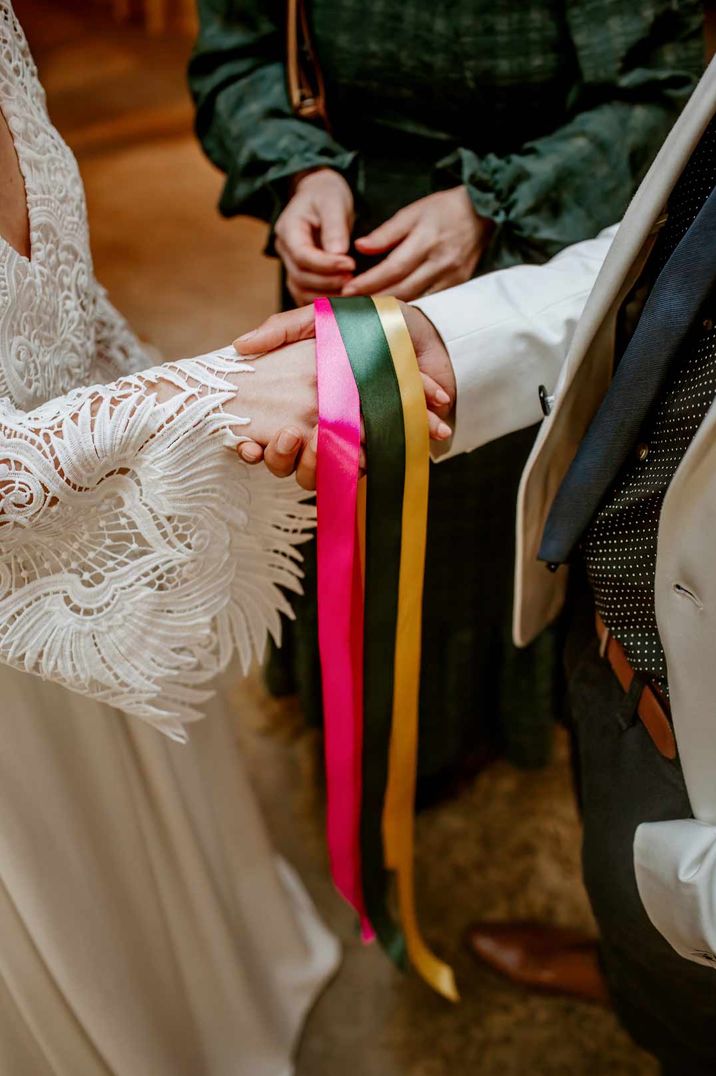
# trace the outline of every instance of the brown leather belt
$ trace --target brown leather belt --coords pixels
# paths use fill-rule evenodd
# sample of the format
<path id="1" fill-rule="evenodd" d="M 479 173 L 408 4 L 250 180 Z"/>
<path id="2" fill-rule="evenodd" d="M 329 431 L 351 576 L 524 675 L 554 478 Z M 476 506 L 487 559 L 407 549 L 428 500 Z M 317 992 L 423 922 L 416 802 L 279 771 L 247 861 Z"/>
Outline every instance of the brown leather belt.
<path id="1" fill-rule="evenodd" d="M 672 760 L 676 758 L 677 752 L 676 743 L 670 719 L 670 711 L 668 702 L 653 684 L 645 683 L 640 694 L 637 710 L 638 715 L 657 749 L 666 758 Z M 614 637 L 601 619 L 600 615 L 596 612 L 595 617 L 597 633 L 600 645 L 600 653 L 609 663 L 622 689 L 627 693 L 631 688 L 635 674 L 620 642 Z"/>

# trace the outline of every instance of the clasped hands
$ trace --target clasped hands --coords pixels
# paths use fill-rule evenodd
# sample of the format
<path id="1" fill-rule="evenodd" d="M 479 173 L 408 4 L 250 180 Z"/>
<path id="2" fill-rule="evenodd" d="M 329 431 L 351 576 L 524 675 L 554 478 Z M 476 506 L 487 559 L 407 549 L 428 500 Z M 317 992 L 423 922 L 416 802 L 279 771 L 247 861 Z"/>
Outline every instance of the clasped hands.
<path id="1" fill-rule="evenodd" d="M 343 176 L 329 168 L 320 168 L 295 177 L 292 197 L 276 222 L 274 230 L 276 251 L 285 266 L 287 288 L 298 306 L 306 304 L 320 296 L 389 294 L 406 301 L 462 283 L 471 277 L 495 228 L 493 222 L 477 214 L 465 186 L 439 191 L 408 204 L 367 235 L 354 239 L 355 250 L 361 255 L 383 258 L 379 263 L 356 276 L 356 262 L 349 252 L 355 219 L 353 192 Z"/>
<path id="2" fill-rule="evenodd" d="M 246 409 L 252 416 L 246 431 L 250 438 L 239 443 L 238 454 L 246 463 L 255 464 L 263 460 L 274 476 L 285 477 L 295 472 L 299 485 L 308 490 L 315 489 L 317 442 L 317 410 L 314 312 L 313 305 L 271 316 L 257 329 L 237 339 L 233 344 L 241 356 L 250 359 L 257 375 L 240 381 L 240 393 L 232 406 L 239 412 Z M 436 441 L 446 441 L 453 431 L 445 420 L 453 410 L 456 392 L 454 373 L 444 343 L 429 319 L 418 308 L 400 304 L 415 348 L 426 397 L 430 437 Z"/>

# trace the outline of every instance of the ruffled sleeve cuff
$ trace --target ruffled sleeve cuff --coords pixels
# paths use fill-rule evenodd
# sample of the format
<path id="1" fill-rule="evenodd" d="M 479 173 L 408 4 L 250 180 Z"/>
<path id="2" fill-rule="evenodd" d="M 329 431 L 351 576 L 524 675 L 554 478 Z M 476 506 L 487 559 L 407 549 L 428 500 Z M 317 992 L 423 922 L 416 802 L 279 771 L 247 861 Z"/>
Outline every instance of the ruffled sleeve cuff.
<path id="1" fill-rule="evenodd" d="M 507 193 L 505 189 L 503 172 L 505 163 L 491 154 L 481 158 L 468 149 L 459 148 L 450 155 L 439 162 L 436 166 L 434 176 L 437 186 L 441 189 L 462 185 L 467 189 L 476 212 L 480 215 L 491 220 L 498 226 L 502 224 L 508 219 L 507 206 Z"/>

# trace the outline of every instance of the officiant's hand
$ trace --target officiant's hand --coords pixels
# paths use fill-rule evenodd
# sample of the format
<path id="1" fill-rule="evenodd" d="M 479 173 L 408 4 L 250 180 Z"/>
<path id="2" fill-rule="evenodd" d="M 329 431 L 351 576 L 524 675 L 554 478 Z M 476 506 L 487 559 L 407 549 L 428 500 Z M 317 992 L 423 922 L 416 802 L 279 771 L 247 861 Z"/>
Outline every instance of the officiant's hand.
<path id="1" fill-rule="evenodd" d="M 285 267 L 287 287 L 297 305 L 303 305 L 322 295 L 338 295 L 355 270 L 355 263 L 348 253 L 354 216 L 353 194 L 349 185 L 342 175 L 328 168 L 320 168 L 295 177 L 292 197 L 275 224 L 275 248 Z"/>
<path id="2" fill-rule="evenodd" d="M 445 420 L 454 408 L 456 389 L 454 372 L 443 340 L 428 318 L 417 308 L 401 303 L 401 308 L 415 348 L 426 397 L 430 436 L 435 441 L 445 441 L 453 434 Z M 272 473 L 283 477 L 296 471 L 299 483 L 306 489 L 315 488 L 316 433 L 306 442 L 295 429 L 283 429 L 272 438 L 263 450 L 260 445 L 249 442 L 239 446 L 239 454 L 246 462 L 257 463 L 263 458 Z M 315 334 L 313 305 L 273 315 L 257 329 L 237 339 L 234 344 L 239 353 L 246 356 L 275 351 L 300 341 L 311 340 Z"/>
<path id="3" fill-rule="evenodd" d="M 355 240 L 355 246 L 359 253 L 370 256 L 386 255 L 379 263 L 344 284 L 341 294 L 346 296 L 388 294 L 407 301 L 463 283 L 472 276 L 494 230 L 494 222 L 477 214 L 467 190 L 463 185 L 426 196 L 402 208 L 368 235 Z"/>

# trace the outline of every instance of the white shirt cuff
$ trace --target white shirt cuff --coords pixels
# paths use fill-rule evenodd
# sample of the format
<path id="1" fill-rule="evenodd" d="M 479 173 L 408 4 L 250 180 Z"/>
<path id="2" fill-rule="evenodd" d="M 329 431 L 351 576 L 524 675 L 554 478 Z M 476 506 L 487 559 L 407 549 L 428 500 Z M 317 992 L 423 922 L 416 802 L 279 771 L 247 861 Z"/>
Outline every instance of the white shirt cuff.
<path id="1" fill-rule="evenodd" d="M 649 919 L 680 956 L 690 961 L 716 969 L 716 827 L 691 819 L 640 824 L 636 831 L 634 843 L 634 864 L 639 895 Z"/>
<path id="2" fill-rule="evenodd" d="M 612 226 L 594 239 L 573 245 L 542 266 L 517 266 L 491 273 L 413 302 L 432 322 L 444 342 L 454 369 L 457 389 L 452 442 L 435 450 L 434 456 L 444 459 L 472 450 L 505 435 L 534 424 L 542 418 L 538 387 L 543 383 L 549 395 L 554 389 L 577 323 L 618 226 Z"/>

